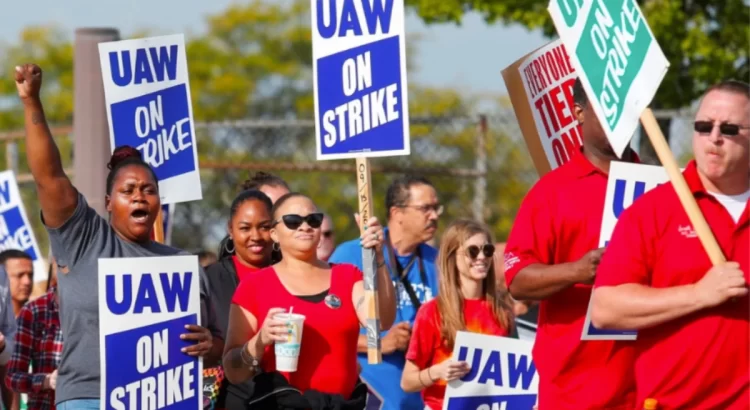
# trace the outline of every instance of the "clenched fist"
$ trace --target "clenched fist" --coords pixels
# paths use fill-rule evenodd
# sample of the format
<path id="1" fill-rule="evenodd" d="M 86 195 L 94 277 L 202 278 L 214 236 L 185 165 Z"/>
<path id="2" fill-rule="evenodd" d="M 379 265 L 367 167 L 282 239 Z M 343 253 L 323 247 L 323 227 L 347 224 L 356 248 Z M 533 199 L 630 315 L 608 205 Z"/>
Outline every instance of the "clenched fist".
<path id="1" fill-rule="evenodd" d="M 23 103 L 29 102 L 38 101 L 42 82 L 42 71 L 40 67 L 34 64 L 24 64 L 15 68 L 15 80 L 19 96 Z"/>
<path id="2" fill-rule="evenodd" d="M 606 248 L 598 248 L 587 253 L 580 259 L 575 262 L 575 267 L 577 282 L 587 284 L 592 284 L 594 281 L 599 263 Z"/>
<path id="3" fill-rule="evenodd" d="M 695 284 L 695 288 L 697 300 L 705 307 L 713 307 L 721 304 L 732 298 L 745 296 L 748 292 L 748 288 L 744 273 L 740 270 L 738 262 L 728 262 L 712 267 L 704 276 L 702 279 Z"/>

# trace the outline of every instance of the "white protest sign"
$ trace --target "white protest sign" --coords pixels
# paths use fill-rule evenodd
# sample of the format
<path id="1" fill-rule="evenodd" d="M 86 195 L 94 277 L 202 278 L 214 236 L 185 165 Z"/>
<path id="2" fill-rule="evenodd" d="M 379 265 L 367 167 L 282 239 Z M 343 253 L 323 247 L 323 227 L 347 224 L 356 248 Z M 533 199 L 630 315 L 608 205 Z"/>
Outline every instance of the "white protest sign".
<path id="1" fill-rule="evenodd" d="M 470 372 L 461 379 L 448 383 L 444 399 L 443 410 L 462 410 L 466 409 L 489 410 L 529 410 L 536 404 L 539 379 L 531 354 L 533 342 L 504 337 L 465 332 L 458 332 L 456 338 L 452 359 L 467 362 L 471 368 Z"/>
<path id="2" fill-rule="evenodd" d="M 523 57 L 503 71 L 503 75 L 513 107 L 528 148 L 540 176 L 566 163 L 580 148 L 582 144 L 581 128 L 575 116 L 574 107 L 573 89 L 577 76 L 564 46 L 560 40 L 556 40 Z"/>
<path id="3" fill-rule="evenodd" d="M 571 59 L 596 114 L 615 152 L 621 157 L 639 123 L 640 116 L 653 99 L 667 71 L 669 64 L 657 42 L 635 0 L 551 0 L 548 8 L 558 33 L 570 54 Z"/>
<path id="4" fill-rule="evenodd" d="M 111 150 L 123 145 L 133 146 L 141 152 L 144 160 L 153 168 L 159 181 L 161 203 L 166 204 L 202 199 L 197 149 L 188 75 L 187 60 L 183 34 L 100 43 L 99 50 L 110 131 Z"/>
<path id="5" fill-rule="evenodd" d="M 199 269 L 197 255 L 182 256 L 99 259 L 99 308 L 101 379 L 101 410 L 152 409 L 199 410 L 203 408 L 202 391 L 202 360 L 182 353 L 181 349 L 195 342 L 180 340 L 180 335 L 187 332 L 184 325 L 200 323 Z"/>
<path id="6" fill-rule="evenodd" d="M 311 0 L 313 55 L 317 160 L 410 155 L 408 99 L 405 43 L 404 0 Z"/>
<path id="7" fill-rule="evenodd" d="M 32 228 L 26 215 L 14 173 L 12 170 L 0 172 L 0 251 L 14 249 L 23 251 L 31 257 L 34 271 L 34 281 L 46 280 L 48 272 L 46 264 L 40 253 Z"/>
<path id="8" fill-rule="evenodd" d="M 606 247 L 611 237 L 620 215 L 626 209 L 643 194 L 661 184 L 669 182 L 669 178 L 664 168 L 659 166 L 613 161 L 610 166 L 600 234 L 599 247 Z M 598 329 L 591 324 L 590 316 L 591 312 L 591 302 L 588 309 L 583 328 L 582 340 L 636 340 L 638 332 L 630 330 L 606 330 Z"/>

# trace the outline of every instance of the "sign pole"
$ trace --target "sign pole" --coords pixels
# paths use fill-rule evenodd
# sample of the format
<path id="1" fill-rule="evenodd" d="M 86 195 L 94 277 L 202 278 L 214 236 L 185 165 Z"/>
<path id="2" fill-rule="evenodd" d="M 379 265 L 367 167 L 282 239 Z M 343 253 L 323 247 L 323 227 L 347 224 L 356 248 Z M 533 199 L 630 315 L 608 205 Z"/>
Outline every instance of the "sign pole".
<path id="1" fill-rule="evenodd" d="M 160 207 L 153 227 L 154 231 L 154 241 L 164 244 L 164 230 L 163 217 L 162 208 Z"/>
<path id="2" fill-rule="evenodd" d="M 647 108 L 643 112 L 640 118 L 643 126 L 663 166 L 667 172 L 682 205 L 713 265 L 717 265 L 726 261 L 725 257 L 709 226 L 685 180 L 651 109 Z"/>
<path id="3" fill-rule="evenodd" d="M 362 254 L 365 296 L 365 305 L 367 309 L 367 352 L 369 364 L 381 364 L 382 356 L 380 340 L 380 322 L 377 295 L 377 264 L 375 250 L 362 248 Z M 359 213 L 361 224 L 360 230 L 363 235 L 367 224 L 373 213 L 371 175 L 370 162 L 368 158 L 360 157 L 356 159 Z"/>

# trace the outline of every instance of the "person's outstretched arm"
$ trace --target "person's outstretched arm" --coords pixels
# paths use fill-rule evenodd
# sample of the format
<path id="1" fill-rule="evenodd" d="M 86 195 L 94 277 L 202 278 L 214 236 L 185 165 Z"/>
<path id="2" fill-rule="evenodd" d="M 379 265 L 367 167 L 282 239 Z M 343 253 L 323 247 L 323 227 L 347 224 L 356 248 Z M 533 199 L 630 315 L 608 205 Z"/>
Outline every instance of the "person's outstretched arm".
<path id="1" fill-rule="evenodd" d="M 24 108 L 26 139 L 26 157 L 37 188 L 39 200 L 45 224 L 51 228 L 58 228 L 73 215 L 77 205 L 78 195 L 69 178 L 65 175 L 59 150 L 53 139 L 46 120 L 40 97 L 40 92 L 42 81 L 42 70 L 35 64 L 26 64 L 16 67 L 15 77 L 18 93 Z"/>

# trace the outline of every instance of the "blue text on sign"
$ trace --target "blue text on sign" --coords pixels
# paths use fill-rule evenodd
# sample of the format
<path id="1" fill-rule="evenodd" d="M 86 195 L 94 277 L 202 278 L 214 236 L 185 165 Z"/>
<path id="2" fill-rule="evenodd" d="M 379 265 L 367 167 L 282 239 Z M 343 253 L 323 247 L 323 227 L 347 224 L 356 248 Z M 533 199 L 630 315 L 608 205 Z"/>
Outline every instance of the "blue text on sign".
<path id="1" fill-rule="evenodd" d="M 195 170 L 190 112 L 186 84 L 180 84 L 159 91 L 116 103 L 111 105 L 112 119 L 116 145 L 133 145 L 142 153 L 144 161 L 153 167 L 159 181 Z"/>
<path id="2" fill-rule="evenodd" d="M 468 361 L 471 369 L 461 380 L 465 382 L 475 382 L 481 384 L 486 384 L 491 383 L 497 386 L 503 386 L 503 369 L 501 356 L 505 356 L 507 365 L 507 376 L 508 374 L 507 386 L 511 388 L 517 388 L 520 380 L 522 390 L 528 390 L 536 373 L 536 369 L 534 364 L 530 357 L 526 355 L 518 355 L 514 353 L 503 353 L 497 350 L 483 351 L 483 349 L 461 346 L 459 350 L 458 361 Z M 469 363 L 468 359 L 469 354 L 469 350 L 473 350 L 472 359 Z"/>
<path id="3" fill-rule="evenodd" d="M 141 276 L 137 289 L 134 289 L 132 274 L 105 275 L 105 281 L 108 310 L 116 315 L 123 315 L 128 313 L 141 314 L 147 309 L 152 313 L 187 311 L 191 286 L 192 272 L 187 272 L 183 275 L 177 272 L 171 274 L 165 273 L 159 273 L 160 288 L 161 293 L 157 293 L 157 287 L 154 283 L 151 275 L 145 274 Z M 122 290 L 122 300 L 117 300 L 115 291 L 117 286 L 116 282 L 120 282 L 119 286 Z M 165 302 L 163 307 L 161 301 Z"/>
<path id="4" fill-rule="evenodd" d="M 179 410 L 186 409 L 195 410 L 198 406 L 198 385 L 199 377 L 196 359 L 181 352 L 180 349 L 193 343 L 179 339 L 186 324 L 195 324 L 197 320 L 196 314 L 105 336 L 106 356 L 106 387 L 107 409 L 119 410 L 134 409 L 157 409 L 166 408 Z"/>
<path id="5" fill-rule="evenodd" d="M 317 28 L 321 38 L 346 37 L 351 33 L 355 36 L 363 36 L 363 26 L 354 3 L 361 3 L 363 10 L 364 24 L 367 28 L 369 35 L 377 34 L 379 25 L 382 34 L 389 34 L 394 0 L 360 0 L 356 2 L 352 0 L 345 0 L 339 11 L 336 6 L 336 0 L 317 0 Z"/>
<path id="6" fill-rule="evenodd" d="M 178 50 L 178 45 L 156 47 L 140 48 L 134 51 L 130 50 L 113 51 L 109 53 L 111 79 L 115 85 L 122 87 L 134 84 L 161 82 L 167 79 L 171 81 L 175 80 L 177 74 Z"/>

